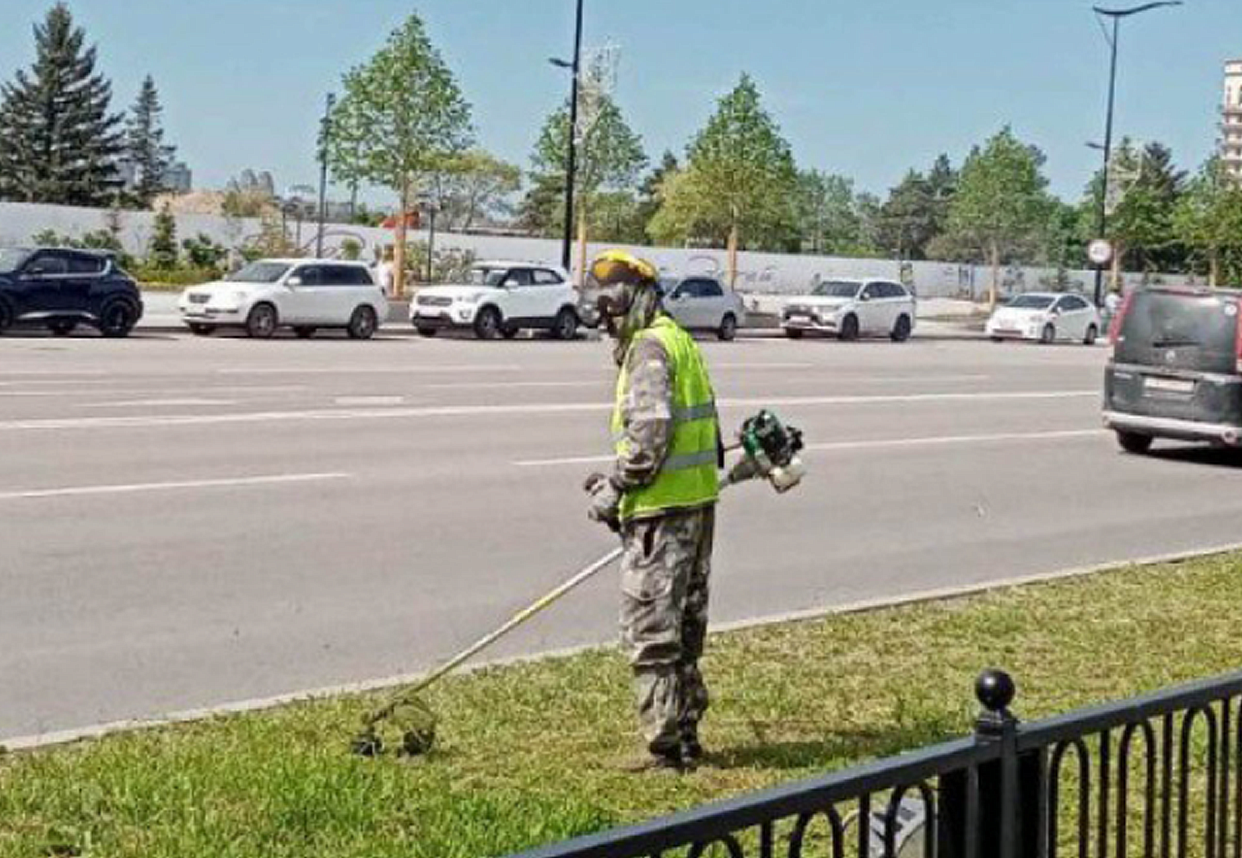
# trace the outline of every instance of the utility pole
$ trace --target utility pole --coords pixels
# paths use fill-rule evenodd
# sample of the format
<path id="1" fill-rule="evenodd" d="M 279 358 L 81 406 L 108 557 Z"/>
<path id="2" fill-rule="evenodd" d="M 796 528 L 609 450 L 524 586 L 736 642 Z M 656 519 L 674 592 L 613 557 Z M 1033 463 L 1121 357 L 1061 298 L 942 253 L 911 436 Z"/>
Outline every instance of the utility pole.
<path id="1" fill-rule="evenodd" d="M 1106 30 L 1105 35 L 1111 50 L 1109 83 L 1103 151 L 1103 185 L 1101 189 L 1097 217 L 1097 238 L 1104 239 L 1107 226 L 1107 201 L 1111 164 L 1119 28 L 1120 19 L 1158 8 L 1183 5 L 1181 0 L 1162 0 L 1126 9 L 1112 10 L 1096 7 L 1092 9 L 1098 16 L 1112 18 L 1111 37 Z M 1102 306 L 1103 298 L 1103 266 L 1096 266 L 1094 289 L 1094 300 L 1097 307 Z"/>
<path id="2" fill-rule="evenodd" d="M 335 102 L 335 96 L 332 92 L 326 95 L 325 111 L 321 126 L 319 154 L 320 169 L 318 217 L 318 228 L 316 242 L 316 258 L 323 258 L 326 214 L 326 193 L 328 166 L 328 153 L 330 133 L 331 115 Z"/>
<path id="3" fill-rule="evenodd" d="M 554 65 L 571 70 L 572 80 L 571 85 L 569 131 L 566 164 L 565 218 L 563 234 L 562 265 L 568 272 L 571 266 L 573 237 L 577 146 L 578 107 L 581 64 L 581 48 L 583 24 L 583 0 L 577 0 L 573 62 L 555 59 L 549 61 Z"/>

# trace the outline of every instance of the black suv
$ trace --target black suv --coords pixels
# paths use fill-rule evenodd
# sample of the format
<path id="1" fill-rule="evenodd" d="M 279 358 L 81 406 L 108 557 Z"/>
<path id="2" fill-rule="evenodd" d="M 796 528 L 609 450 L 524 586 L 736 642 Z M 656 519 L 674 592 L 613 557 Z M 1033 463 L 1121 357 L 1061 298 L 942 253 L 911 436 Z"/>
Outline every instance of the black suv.
<path id="1" fill-rule="evenodd" d="M 106 337 L 126 337 L 142 316 L 143 308 L 140 293 L 134 281 L 118 267 L 110 254 L 100 252 L 53 248 L 32 249 L 0 249 L 0 332 L 15 326 L 45 326 L 57 335 L 67 335 L 81 322 L 95 327 Z"/>
<path id="2" fill-rule="evenodd" d="M 1207 442 L 1232 448 L 1242 441 L 1242 292 L 1201 288 L 1151 288 L 1135 291 L 1126 298 L 1113 325 L 1114 355 L 1106 370 L 1104 424 L 1115 431 L 1123 449 L 1140 454 L 1149 449 L 1155 437 Z"/>

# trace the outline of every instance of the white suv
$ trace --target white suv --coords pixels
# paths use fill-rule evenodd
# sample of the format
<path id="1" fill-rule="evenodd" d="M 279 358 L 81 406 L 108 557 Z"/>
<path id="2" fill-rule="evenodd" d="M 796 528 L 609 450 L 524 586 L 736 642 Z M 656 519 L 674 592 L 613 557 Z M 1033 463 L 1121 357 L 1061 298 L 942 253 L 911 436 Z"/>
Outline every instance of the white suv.
<path id="1" fill-rule="evenodd" d="M 896 342 L 906 341 L 913 332 L 916 315 L 916 298 L 902 284 L 889 281 L 830 280 L 818 284 L 809 295 L 796 297 L 788 301 L 782 312 L 782 327 L 789 338 L 799 339 L 806 332 L 818 332 L 836 335 L 840 340 L 852 340 L 862 336 L 887 336 Z"/>
<path id="2" fill-rule="evenodd" d="M 555 338 L 567 340 L 574 337 L 580 322 L 577 310 L 577 293 L 564 269 L 557 266 L 521 262 L 491 261 L 474 264 L 463 283 L 428 287 L 419 290 L 410 307 L 410 321 L 422 336 L 433 336 L 440 330 L 448 328 L 469 329 L 480 339 L 513 338 L 521 329 L 539 329 L 549 331 Z"/>
<path id="3" fill-rule="evenodd" d="M 363 263 L 329 260 L 267 259 L 253 262 L 223 280 L 192 287 L 183 292 L 178 305 L 182 320 L 196 335 L 206 335 L 221 327 L 241 327 L 252 337 L 270 338 L 280 326 L 290 326 L 299 338 L 309 338 L 320 328 L 344 328 L 353 339 L 370 339 L 388 314 L 388 305 L 381 288 L 373 282 L 369 269 Z"/>

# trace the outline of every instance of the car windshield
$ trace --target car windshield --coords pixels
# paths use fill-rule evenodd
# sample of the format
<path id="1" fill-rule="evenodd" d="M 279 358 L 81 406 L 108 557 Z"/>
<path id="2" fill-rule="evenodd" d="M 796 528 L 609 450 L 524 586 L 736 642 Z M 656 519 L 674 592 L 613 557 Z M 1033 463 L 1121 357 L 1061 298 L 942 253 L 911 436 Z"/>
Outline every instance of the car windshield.
<path id="1" fill-rule="evenodd" d="M 225 279 L 235 282 L 258 283 L 276 283 L 289 270 L 290 265 L 283 263 L 259 261 L 247 265 Z"/>
<path id="2" fill-rule="evenodd" d="M 11 249 L 0 249 L 0 273 L 10 273 L 18 270 L 31 253 L 29 250 Z"/>
<path id="3" fill-rule="evenodd" d="M 1009 308 L 1020 309 L 1047 309 L 1052 305 L 1055 299 L 1049 296 L 1027 295 L 1022 295 L 1013 299 L 1005 306 Z"/>
<path id="4" fill-rule="evenodd" d="M 489 286 L 497 286 L 503 281 L 510 268 L 504 267 L 476 266 L 470 270 L 467 281 L 470 285 Z"/>
<path id="5" fill-rule="evenodd" d="M 860 288 L 861 283 L 846 281 L 829 281 L 818 285 L 812 291 L 811 295 L 823 297 L 838 297 L 851 298 L 856 296 Z"/>

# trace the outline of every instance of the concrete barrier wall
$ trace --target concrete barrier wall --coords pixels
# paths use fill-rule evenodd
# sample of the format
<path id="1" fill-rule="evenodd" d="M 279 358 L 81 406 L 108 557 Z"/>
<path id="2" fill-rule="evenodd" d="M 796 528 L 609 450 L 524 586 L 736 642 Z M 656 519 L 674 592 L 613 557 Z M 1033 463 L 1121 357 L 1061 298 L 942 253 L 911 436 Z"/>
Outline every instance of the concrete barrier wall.
<path id="1" fill-rule="evenodd" d="M 804 291 L 819 280 L 835 278 L 900 277 L 902 265 L 893 260 L 745 252 L 739 253 L 738 291 L 761 294 L 790 294 Z M 29 245 L 32 236 L 46 229 L 74 237 L 107 227 L 108 211 L 25 203 L 0 203 L 0 245 Z M 905 263 L 920 297 L 984 298 L 992 275 L 987 267 L 931 262 Z M 546 239 L 437 233 L 436 248 L 459 248 L 471 251 L 479 258 L 501 258 L 548 262 L 560 261 L 561 242 Z M 726 269 L 726 252 L 712 249 L 633 247 L 670 275 L 714 274 L 723 276 Z M 261 233 L 260 220 L 186 214 L 176 216 L 179 239 L 203 233 L 226 247 L 238 247 Z M 329 224 L 324 241 L 332 254 L 346 238 L 353 238 L 364 245 L 363 259 L 370 259 L 375 248 L 392 242 L 392 232 L 374 228 Z M 122 242 L 129 253 L 143 254 L 152 236 L 154 214 L 148 211 L 127 211 L 119 213 Z M 1004 269 L 1003 292 L 1031 291 L 1051 288 L 1056 276 L 1055 270 L 1014 266 Z M 289 235 L 304 249 L 314 248 L 315 223 L 288 221 Z M 1093 288 L 1094 272 L 1070 271 L 1071 288 L 1089 292 Z M 411 240 L 427 240 L 426 231 L 411 233 Z M 1139 275 L 1127 275 L 1127 283 L 1138 283 Z M 1174 282 L 1182 278 L 1172 274 L 1164 279 Z M 592 252 L 605 246 L 591 244 Z"/>

